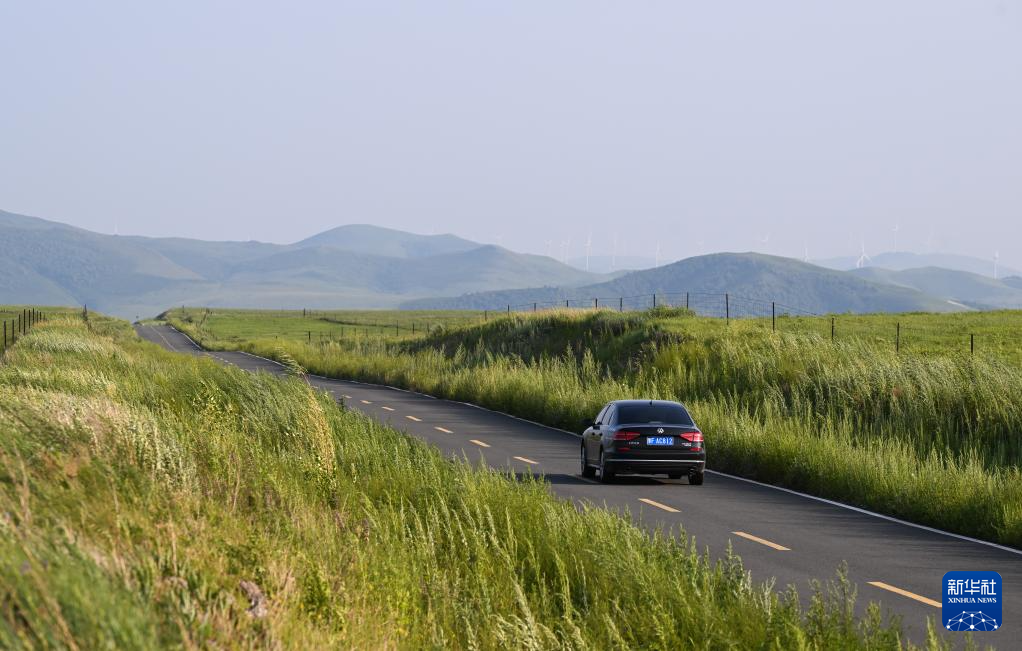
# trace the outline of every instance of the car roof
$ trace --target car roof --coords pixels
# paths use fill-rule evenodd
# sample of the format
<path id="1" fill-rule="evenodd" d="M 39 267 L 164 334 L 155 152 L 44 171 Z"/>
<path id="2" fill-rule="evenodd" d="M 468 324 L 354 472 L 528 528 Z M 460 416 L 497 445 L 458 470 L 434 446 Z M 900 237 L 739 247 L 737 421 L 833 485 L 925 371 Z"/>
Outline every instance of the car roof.
<path id="1" fill-rule="evenodd" d="M 685 407 L 680 402 L 664 400 L 652 400 L 630 399 L 628 400 L 621 400 L 613 401 L 613 404 L 618 405 L 646 405 L 650 404 L 659 405 L 672 405 Z"/>

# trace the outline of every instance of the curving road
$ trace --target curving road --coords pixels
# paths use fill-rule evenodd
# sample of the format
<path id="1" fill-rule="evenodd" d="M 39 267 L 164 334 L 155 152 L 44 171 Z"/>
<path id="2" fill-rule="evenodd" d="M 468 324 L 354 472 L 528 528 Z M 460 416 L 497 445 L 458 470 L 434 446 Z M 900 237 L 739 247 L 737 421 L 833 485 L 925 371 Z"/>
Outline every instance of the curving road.
<path id="1" fill-rule="evenodd" d="M 338 401 L 431 443 L 448 454 L 480 459 L 492 467 L 542 475 L 556 495 L 580 503 L 595 504 L 628 513 L 645 528 L 683 529 L 716 556 L 722 556 L 730 543 L 756 581 L 775 576 L 778 587 L 794 583 L 805 597 L 812 579 L 831 579 L 840 563 L 847 562 L 850 579 L 858 586 L 861 610 L 867 600 L 879 602 L 886 613 L 899 614 L 911 641 L 924 643 L 927 617 L 940 626 L 941 577 L 950 570 L 990 570 L 1000 572 L 1004 585 L 1003 625 L 998 631 L 977 635 L 978 642 L 1008 649 L 1022 638 L 1022 551 L 933 530 L 824 500 L 708 470 L 705 484 L 699 488 L 678 480 L 621 477 L 614 485 L 603 485 L 579 476 L 579 436 L 464 403 L 438 399 L 394 388 L 309 375 L 310 384 L 333 395 Z M 284 374 L 278 363 L 241 352 L 207 352 L 171 326 L 140 325 L 135 328 L 142 337 L 175 352 L 206 356 L 246 370 Z M 945 633 L 948 640 L 960 640 L 959 634 Z M 712 432 L 707 439 L 712 449 Z"/>

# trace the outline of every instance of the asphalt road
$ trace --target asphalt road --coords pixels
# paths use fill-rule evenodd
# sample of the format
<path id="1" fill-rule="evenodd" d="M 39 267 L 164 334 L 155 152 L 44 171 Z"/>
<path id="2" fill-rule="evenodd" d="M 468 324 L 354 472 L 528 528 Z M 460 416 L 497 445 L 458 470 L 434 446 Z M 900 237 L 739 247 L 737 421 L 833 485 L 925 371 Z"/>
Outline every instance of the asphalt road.
<path id="1" fill-rule="evenodd" d="M 805 597 L 812 579 L 830 580 L 841 563 L 847 562 L 850 578 L 858 587 L 860 608 L 868 601 L 878 601 L 886 613 L 899 614 L 911 641 L 923 643 L 927 616 L 940 625 L 941 578 L 950 570 L 990 570 L 1000 572 L 1004 584 L 1003 623 L 997 632 L 977 634 L 980 644 L 1012 649 L 1022 637 L 1022 552 L 909 524 L 850 507 L 707 470 L 704 486 L 688 486 L 687 481 L 620 476 L 616 484 L 603 485 L 579 476 L 579 436 L 471 405 L 439 399 L 389 387 L 310 376 L 309 382 L 349 406 L 438 446 L 444 453 L 482 460 L 492 467 L 542 475 L 556 495 L 580 503 L 589 503 L 628 513 L 643 527 L 684 530 L 713 555 L 722 557 L 729 543 L 758 582 L 775 576 L 778 587 L 794 584 Z M 284 369 L 276 362 L 240 352 L 206 352 L 171 326 L 136 326 L 140 336 L 173 351 L 209 357 L 246 370 L 282 374 Z M 706 442 L 712 456 L 712 435 L 709 431 Z M 956 633 L 944 633 L 949 640 L 960 639 Z"/>

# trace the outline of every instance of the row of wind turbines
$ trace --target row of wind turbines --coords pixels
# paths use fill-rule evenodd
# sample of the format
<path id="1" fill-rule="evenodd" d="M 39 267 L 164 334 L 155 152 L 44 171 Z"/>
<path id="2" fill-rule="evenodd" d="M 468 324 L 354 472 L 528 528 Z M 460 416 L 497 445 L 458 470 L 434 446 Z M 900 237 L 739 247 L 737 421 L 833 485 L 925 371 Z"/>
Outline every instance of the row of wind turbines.
<path id="1" fill-rule="evenodd" d="M 559 247 L 557 259 L 563 263 L 567 264 L 572 243 L 571 239 L 559 241 Z M 589 232 L 584 247 L 585 271 L 590 271 L 590 263 L 592 255 L 592 234 Z M 613 234 L 613 245 L 610 266 L 611 271 L 616 270 L 619 245 L 618 234 Z M 661 258 L 661 245 L 659 240 L 656 245 L 654 260 L 655 260 L 655 267 L 659 267 Z M 555 241 L 547 239 L 544 243 L 547 257 L 552 257 L 552 247 Z"/>
<path id="2" fill-rule="evenodd" d="M 865 242 L 863 237 L 860 243 L 860 255 L 856 262 L 856 268 L 860 269 L 870 264 L 872 260 L 865 250 Z M 999 251 L 995 251 L 993 255 L 993 278 L 998 280 Z M 900 230 L 900 224 L 896 223 L 891 229 L 894 235 L 894 252 L 898 252 L 898 234 Z M 932 241 L 932 233 L 928 241 Z M 808 253 L 806 261 L 808 262 Z"/>

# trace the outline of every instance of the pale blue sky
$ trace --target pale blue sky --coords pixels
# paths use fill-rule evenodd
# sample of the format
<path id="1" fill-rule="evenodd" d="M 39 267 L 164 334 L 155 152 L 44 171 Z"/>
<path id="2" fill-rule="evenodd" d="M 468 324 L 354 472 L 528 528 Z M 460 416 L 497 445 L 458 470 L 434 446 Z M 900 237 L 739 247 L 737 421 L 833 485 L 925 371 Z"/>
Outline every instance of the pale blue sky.
<path id="1" fill-rule="evenodd" d="M 1022 266 L 1022 3 L 1018 0 L 897 0 L 848 2 L 729 0 L 718 2 L 172 2 L 9 2 L 0 8 L 0 208 L 50 218 L 105 232 L 288 242 L 342 223 L 365 222 L 422 232 L 450 232 L 537 253 L 570 239 L 576 256 L 591 230 L 594 252 L 608 252 L 617 232 L 620 252 L 652 256 L 659 239 L 665 259 L 714 250 L 759 250 L 800 257 L 858 253 L 861 238 L 870 252 L 892 249 L 897 222 L 899 249 L 949 249 Z"/>

